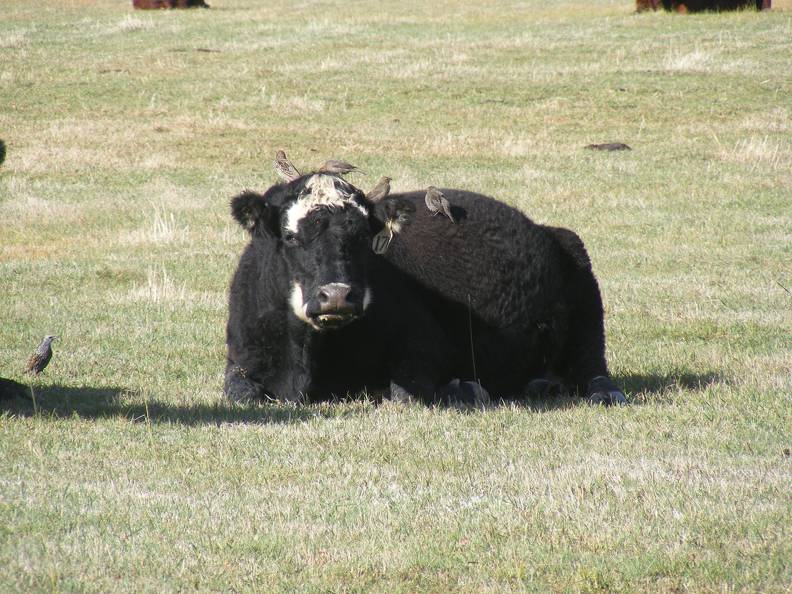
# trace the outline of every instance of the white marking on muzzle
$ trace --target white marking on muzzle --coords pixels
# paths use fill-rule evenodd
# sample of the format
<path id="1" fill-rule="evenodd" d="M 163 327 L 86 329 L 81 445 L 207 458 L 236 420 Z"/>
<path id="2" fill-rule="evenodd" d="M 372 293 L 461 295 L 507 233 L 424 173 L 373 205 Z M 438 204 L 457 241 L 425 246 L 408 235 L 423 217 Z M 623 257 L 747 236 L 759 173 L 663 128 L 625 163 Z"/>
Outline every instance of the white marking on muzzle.
<path id="1" fill-rule="evenodd" d="M 314 327 L 315 325 L 310 319 L 307 314 L 307 304 L 304 302 L 302 289 L 299 283 L 295 281 L 293 284 L 293 289 L 290 296 L 290 304 L 294 313 L 298 318 Z"/>
<path id="2" fill-rule="evenodd" d="M 368 210 L 352 198 L 352 190 L 347 192 L 335 186 L 337 182 L 341 182 L 342 187 L 345 182 L 334 176 L 321 174 L 315 174 L 308 179 L 305 186 L 311 193 L 300 196 L 292 206 L 287 210 L 285 226 L 287 230 L 297 233 L 299 229 L 299 222 L 312 211 L 320 207 L 341 208 L 347 205 L 358 209 L 364 216 L 368 217 Z"/>
<path id="3" fill-rule="evenodd" d="M 363 303 L 363 311 L 365 312 L 373 300 L 373 295 L 370 287 L 366 287 L 364 294 Z"/>

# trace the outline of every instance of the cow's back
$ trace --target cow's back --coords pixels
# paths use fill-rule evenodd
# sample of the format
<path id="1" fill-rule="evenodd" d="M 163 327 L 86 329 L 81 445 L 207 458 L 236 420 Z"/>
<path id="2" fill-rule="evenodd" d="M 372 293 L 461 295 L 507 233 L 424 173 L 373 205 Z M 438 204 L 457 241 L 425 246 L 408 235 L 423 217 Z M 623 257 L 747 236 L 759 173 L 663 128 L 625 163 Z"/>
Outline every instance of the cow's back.
<path id="1" fill-rule="evenodd" d="M 462 377 L 472 377 L 473 363 L 470 347 L 470 331 L 474 334 L 477 375 L 498 393 L 520 390 L 522 382 L 544 372 L 560 347 L 553 338 L 563 335 L 567 317 L 564 289 L 566 284 L 563 248 L 545 228 L 534 223 L 519 211 L 484 195 L 452 189 L 441 189 L 452 206 L 453 223 L 441 214 L 431 214 L 424 202 L 425 192 L 394 194 L 392 198 L 410 201 L 416 209 L 409 222 L 394 238 L 384 257 L 395 266 L 417 280 L 425 290 L 425 299 L 447 331 L 450 341 L 457 346 L 457 366 Z"/>
<path id="2" fill-rule="evenodd" d="M 385 256 L 389 261 L 415 278 L 424 285 L 453 301 L 467 306 L 468 302 L 490 323 L 506 326 L 520 326 L 544 315 L 546 309 L 552 306 L 555 294 L 561 290 L 562 280 L 557 276 L 559 246 L 546 231 L 515 209 L 484 195 L 459 190 L 443 189 L 443 194 L 449 199 L 456 222 L 452 222 L 441 214 L 432 214 L 425 205 L 423 192 L 396 194 L 392 197 L 409 200 L 415 207 L 415 212 L 401 233 L 397 233 Z"/>

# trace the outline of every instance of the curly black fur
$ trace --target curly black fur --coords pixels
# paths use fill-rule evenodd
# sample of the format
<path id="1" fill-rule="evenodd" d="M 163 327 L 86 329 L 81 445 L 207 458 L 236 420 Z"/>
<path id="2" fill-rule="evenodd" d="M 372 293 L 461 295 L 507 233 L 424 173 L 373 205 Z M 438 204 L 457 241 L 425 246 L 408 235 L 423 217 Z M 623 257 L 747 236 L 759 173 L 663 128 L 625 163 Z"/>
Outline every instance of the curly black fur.
<path id="1" fill-rule="evenodd" d="M 424 192 L 391 195 L 385 202 L 404 203 L 414 206 L 414 214 L 384 257 L 398 269 L 419 282 L 423 299 L 455 348 L 451 354 L 452 376 L 474 378 L 496 396 L 522 396 L 529 381 L 538 377 L 562 377 L 573 388 L 586 395 L 592 378 L 608 377 L 602 301 L 589 256 L 581 239 L 572 230 L 536 224 L 520 212 L 494 199 L 475 193 L 451 189 L 440 189 L 460 216 L 455 223 L 434 215 L 423 206 Z"/>
<path id="2" fill-rule="evenodd" d="M 350 186 L 355 199 L 371 213 L 368 222 L 356 207 L 332 209 L 305 217 L 298 239 L 283 226 L 287 210 L 306 192 L 306 175 L 294 181 L 274 186 L 263 195 L 248 191 L 231 200 L 232 215 L 252 236 L 242 255 L 230 286 L 225 395 L 234 400 L 273 398 L 288 400 L 316 400 L 368 391 L 406 392 L 430 401 L 439 385 L 450 375 L 441 353 L 447 348 L 437 324 L 410 290 L 411 279 L 371 252 L 372 235 L 384 226 L 364 197 Z M 342 327 L 321 331 L 296 315 L 292 302 L 295 281 L 300 283 L 310 300 L 314 285 L 334 281 L 338 274 L 356 288 L 369 287 L 374 299 L 360 317 Z"/>
<path id="3" fill-rule="evenodd" d="M 357 208 L 321 210 L 300 219 L 299 238 L 288 227 L 285 212 L 307 192 L 309 175 L 271 188 L 263 195 L 248 191 L 232 200 L 232 216 L 252 234 L 230 286 L 225 393 L 235 400 L 270 397 L 290 400 L 315 399 L 386 389 L 395 398 L 410 394 L 432 402 L 465 378 L 476 380 L 495 397 L 522 397 L 532 379 L 558 377 L 596 402 L 624 402 L 624 397 L 607 375 L 602 300 L 583 241 L 571 230 L 535 224 L 520 212 L 487 196 L 443 188 L 455 218 L 436 217 L 426 208 L 423 191 L 391 195 L 374 205 L 361 192 L 339 178 L 336 182 L 369 212 L 367 221 Z M 295 281 L 305 289 L 305 299 L 312 299 L 318 284 L 332 282 L 328 270 L 373 293 L 373 302 L 363 314 L 342 327 L 319 332 L 292 302 Z M 385 254 L 378 257 L 371 249 L 372 236 L 387 227 L 394 235 Z"/>

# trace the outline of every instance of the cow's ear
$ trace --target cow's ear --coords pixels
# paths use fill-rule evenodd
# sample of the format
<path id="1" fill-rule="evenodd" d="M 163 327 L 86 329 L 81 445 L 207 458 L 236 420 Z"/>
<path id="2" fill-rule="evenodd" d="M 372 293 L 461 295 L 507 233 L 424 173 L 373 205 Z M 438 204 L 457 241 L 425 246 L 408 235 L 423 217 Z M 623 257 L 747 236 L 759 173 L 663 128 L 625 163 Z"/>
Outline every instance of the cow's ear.
<path id="1" fill-rule="evenodd" d="M 236 221 L 252 235 L 262 232 L 277 236 L 279 225 L 279 210 L 269 202 L 266 196 L 251 191 L 247 191 L 231 199 L 231 207 L 232 215 Z"/>
<path id="2" fill-rule="evenodd" d="M 377 203 L 369 203 L 372 214 L 370 218 L 372 232 L 377 233 L 386 228 L 393 233 L 399 233 L 410 224 L 415 213 L 415 206 L 409 201 L 405 199 L 397 197 L 389 197 Z"/>

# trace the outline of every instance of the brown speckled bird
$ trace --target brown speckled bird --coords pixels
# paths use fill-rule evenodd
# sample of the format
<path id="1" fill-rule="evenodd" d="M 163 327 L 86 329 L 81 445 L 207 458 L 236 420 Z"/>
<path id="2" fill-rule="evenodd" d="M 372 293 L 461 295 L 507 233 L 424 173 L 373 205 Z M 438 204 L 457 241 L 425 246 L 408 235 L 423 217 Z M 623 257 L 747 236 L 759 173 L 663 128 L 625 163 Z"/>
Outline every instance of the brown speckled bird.
<path id="1" fill-rule="evenodd" d="M 289 182 L 300 177 L 300 173 L 289 159 L 283 150 L 278 150 L 276 154 L 276 158 L 274 162 L 274 166 L 277 174 L 280 178 L 287 182 Z"/>
<path id="2" fill-rule="evenodd" d="M 318 172 L 344 175 L 353 172 L 364 173 L 359 168 L 344 161 L 333 159 L 328 159 L 318 170 Z"/>
<path id="3" fill-rule="evenodd" d="M 51 344 L 56 337 L 57 336 L 47 335 L 38 346 L 28 360 L 26 367 L 26 372 L 35 375 L 37 375 L 45 369 L 49 363 L 53 353 L 52 351 Z"/>
<path id="4" fill-rule="evenodd" d="M 451 222 L 455 224 L 455 220 L 451 212 L 450 203 L 445 197 L 439 189 L 433 186 L 428 186 L 425 198 L 425 203 L 429 211 L 434 215 L 435 215 L 441 212 L 448 217 Z"/>
<path id="5" fill-rule="evenodd" d="M 389 194 L 391 178 L 386 176 L 381 176 L 372 190 L 368 191 L 367 198 L 373 202 L 377 202 L 385 198 Z"/>

